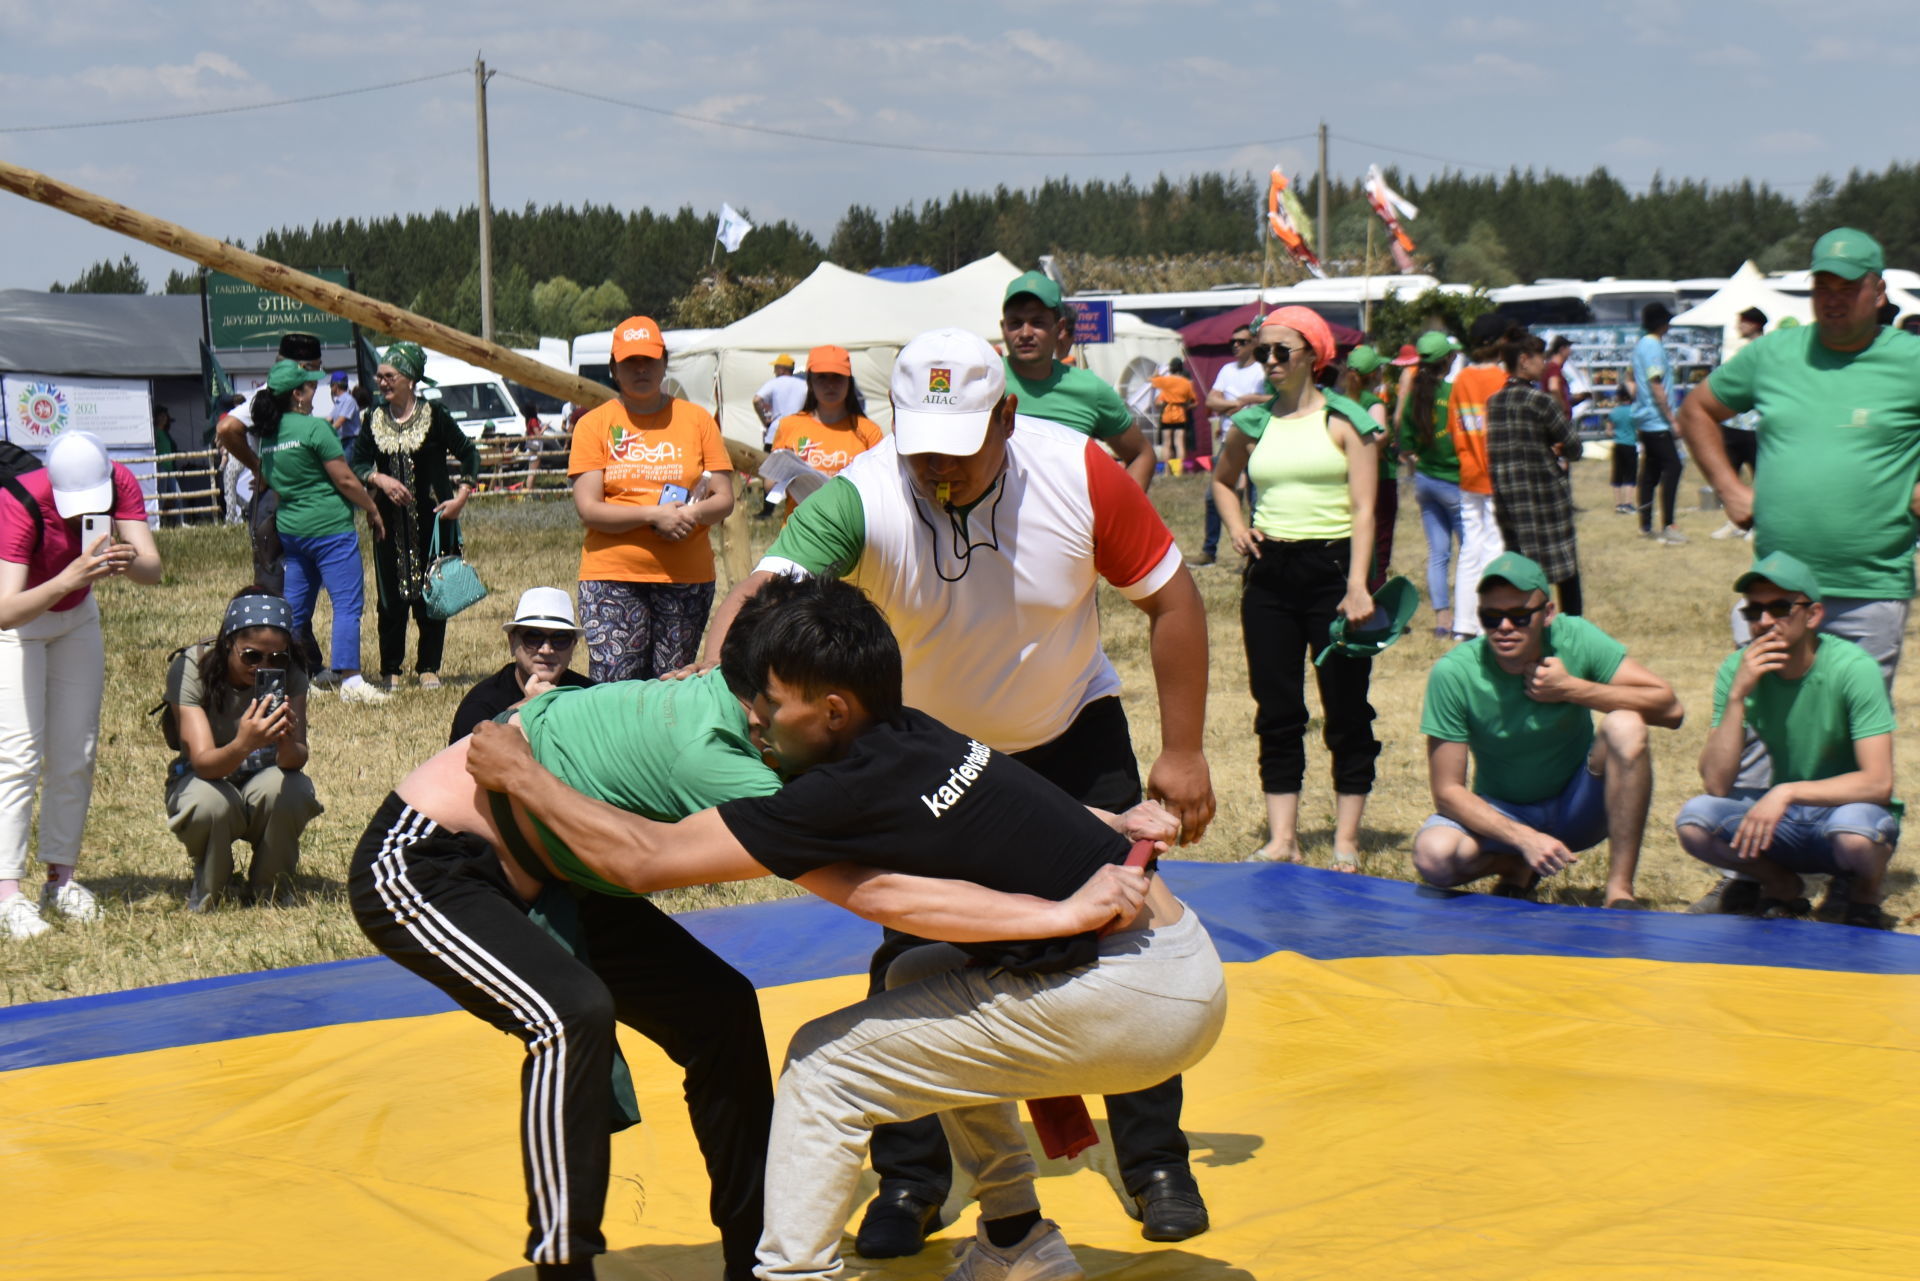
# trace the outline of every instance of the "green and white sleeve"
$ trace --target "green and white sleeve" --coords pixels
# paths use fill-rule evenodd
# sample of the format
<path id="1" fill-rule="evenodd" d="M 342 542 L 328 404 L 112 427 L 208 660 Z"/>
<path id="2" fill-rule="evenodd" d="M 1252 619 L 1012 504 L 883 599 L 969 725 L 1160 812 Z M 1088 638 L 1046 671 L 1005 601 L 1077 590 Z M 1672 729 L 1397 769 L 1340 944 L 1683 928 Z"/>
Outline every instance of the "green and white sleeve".
<path id="1" fill-rule="evenodd" d="M 844 477 L 835 477 L 795 509 L 782 531 L 755 569 L 778 574 L 840 577 L 850 572 L 859 560 L 865 545 L 864 508 L 857 488 Z"/>

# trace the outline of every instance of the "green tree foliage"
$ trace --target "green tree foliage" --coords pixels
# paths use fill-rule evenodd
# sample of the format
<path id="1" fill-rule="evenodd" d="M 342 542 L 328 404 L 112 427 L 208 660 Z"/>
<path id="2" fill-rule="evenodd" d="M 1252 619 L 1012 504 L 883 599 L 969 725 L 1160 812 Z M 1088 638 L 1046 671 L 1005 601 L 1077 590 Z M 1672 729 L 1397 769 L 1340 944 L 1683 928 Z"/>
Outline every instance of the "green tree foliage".
<path id="1" fill-rule="evenodd" d="M 56 283 L 50 286 L 50 292 L 60 293 L 113 294 L 146 294 L 147 283 L 139 268 L 130 255 L 124 255 L 118 264 L 106 259 L 95 263 L 68 285 Z"/>
<path id="2" fill-rule="evenodd" d="M 186 271 L 174 269 L 170 271 L 163 287 L 163 293 L 170 295 L 197 295 L 200 291 L 200 274 L 198 270 Z"/>

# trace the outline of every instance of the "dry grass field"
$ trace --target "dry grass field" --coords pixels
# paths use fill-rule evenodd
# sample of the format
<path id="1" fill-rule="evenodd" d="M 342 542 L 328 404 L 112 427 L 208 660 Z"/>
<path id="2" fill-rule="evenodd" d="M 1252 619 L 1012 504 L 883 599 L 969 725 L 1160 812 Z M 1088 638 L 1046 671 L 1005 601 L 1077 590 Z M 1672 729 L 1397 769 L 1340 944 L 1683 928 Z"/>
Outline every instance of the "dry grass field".
<path id="1" fill-rule="evenodd" d="M 95 795 L 79 877 L 101 896 L 106 917 L 92 926 L 65 924 L 36 940 L 0 943 L 7 1004 L 362 955 L 370 950 L 348 914 L 343 883 L 352 847 L 373 808 L 401 775 L 440 746 L 463 688 L 507 660 L 501 624 L 526 585 L 570 585 L 577 568 L 579 530 L 566 501 L 483 498 L 468 512 L 468 550 L 495 594 L 450 624 L 443 691 L 408 689 L 385 706 L 344 705 L 331 696 L 313 700 L 311 772 L 327 811 L 306 834 L 297 902 L 284 908 L 226 908 L 201 917 L 183 911 L 189 863 L 165 824 L 160 799 L 167 752 L 148 710 L 160 699 L 167 653 L 214 630 L 225 598 L 249 576 L 245 536 L 237 526 L 161 531 L 166 581 L 152 590 L 112 582 L 101 592 L 108 653 L 108 684 Z M 1685 513 L 1690 546 L 1666 547 L 1637 539 L 1632 519 L 1613 513 L 1602 460 L 1576 466 L 1579 527 L 1589 617 L 1677 687 L 1689 713 L 1680 732 L 1654 731 L 1656 786 L 1639 886 L 1651 908 L 1676 911 L 1712 884 L 1712 876 L 1680 853 L 1670 822 L 1697 786 L 1695 763 L 1706 733 L 1713 671 L 1729 647 L 1730 583 L 1749 561 L 1747 543 L 1710 541 L 1718 513 Z M 1212 617 L 1207 747 L 1220 804 L 1215 826 L 1182 857 L 1237 861 L 1265 839 L 1237 608 L 1239 576 L 1225 564 L 1196 573 Z M 1410 879 L 1407 845 L 1429 809 L 1418 720 L 1425 672 L 1442 651 L 1423 608 L 1412 634 L 1376 661 L 1373 688 L 1384 752 L 1364 831 L 1364 871 L 1379 876 Z M 1144 770 L 1157 746 L 1158 726 L 1143 617 L 1109 592 L 1101 602 L 1107 646 L 1125 681 L 1127 707 Z M 1329 863 L 1333 799 L 1315 721 L 1300 831 L 1309 863 Z M 1199 547 L 1202 477 L 1160 479 L 1152 493 L 1186 549 Z M 1409 487 L 1403 487 L 1393 563 L 1424 589 L 1425 547 Z M 1562 903 L 1593 904 L 1603 879 L 1604 850 L 1595 850 L 1545 896 Z M 771 880 L 663 896 L 675 910 L 791 893 Z M 1888 908 L 1902 919 L 1920 908 L 1915 876 L 1897 861 Z M 1897 764 L 1902 795 L 1920 791 L 1920 773 L 1903 737 Z M 1911 707 L 1918 677 L 1910 661 L 1897 690 L 1897 707 Z M 375 666 L 371 581 L 364 639 L 366 662 Z M 756 545 L 772 532 L 756 524 Z"/>

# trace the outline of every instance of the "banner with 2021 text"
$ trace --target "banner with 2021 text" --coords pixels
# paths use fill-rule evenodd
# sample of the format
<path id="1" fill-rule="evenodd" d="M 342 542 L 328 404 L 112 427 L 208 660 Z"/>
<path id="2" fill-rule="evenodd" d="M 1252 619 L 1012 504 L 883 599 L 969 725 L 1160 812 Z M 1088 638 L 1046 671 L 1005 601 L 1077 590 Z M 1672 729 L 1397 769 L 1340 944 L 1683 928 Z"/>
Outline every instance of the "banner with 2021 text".
<path id="1" fill-rule="evenodd" d="M 37 453 L 43 451 L 59 434 L 74 430 L 90 432 L 111 450 L 150 449 L 154 443 L 149 383 L 143 379 L 120 379 L 8 372 L 0 382 L 0 412 L 4 413 L 7 440 Z"/>

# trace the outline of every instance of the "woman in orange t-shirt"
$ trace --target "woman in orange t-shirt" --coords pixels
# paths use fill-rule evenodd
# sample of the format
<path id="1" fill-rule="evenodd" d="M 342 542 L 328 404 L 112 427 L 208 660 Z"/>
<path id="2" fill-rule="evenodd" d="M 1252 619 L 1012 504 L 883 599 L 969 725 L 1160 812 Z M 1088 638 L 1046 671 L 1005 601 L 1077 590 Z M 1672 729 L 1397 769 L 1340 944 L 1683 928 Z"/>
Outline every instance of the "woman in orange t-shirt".
<path id="1" fill-rule="evenodd" d="M 1468 364 L 1452 381 L 1447 424 L 1458 456 L 1461 506 L 1461 543 L 1456 565 L 1453 626 L 1456 635 L 1471 637 L 1481 633 L 1477 612 L 1477 588 L 1480 575 L 1488 564 L 1505 550 L 1494 512 L 1494 500 L 1486 443 L 1487 402 L 1506 385 L 1508 374 L 1500 359 L 1508 319 L 1497 313 L 1487 313 L 1475 319 L 1468 335 Z"/>
<path id="2" fill-rule="evenodd" d="M 850 355 L 844 348 L 829 345 L 814 348 L 808 353 L 807 372 L 808 392 L 801 412 L 780 419 L 770 448 L 793 451 L 812 469 L 831 477 L 846 467 L 854 457 L 882 442 L 882 429 L 864 414 L 864 401 L 852 378 Z M 789 498 L 785 510 L 790 514 L 796 504 Z"/>
<path id="3" fill-rule="evenodd" d="M 1175 475 L 1181 474 L 1192 442 L 1192 428 L 1190 408 L 1198 399 L 1194 384 L 1187 374 L 1183 360 L 1176 357 L 1170 362 L 1167 373 L 1153 377 L 1149 381 L 1155 389 L 1160 408 L 1159 437 L 1160 457 Z"/>
<path id="4" fill-rule="evenodd" d="M 575 507 L 587 531 L 580 572 L 579 607 L 589 651 L 589 675 L 595 682 L 652 678 L 695 661 L 714 595 L 714 559 L 705 528 L 724 520 L 734 503 L 731 466 L 717 422 L 705 410 L 663 392 L 667 353 L 654 320 L 637 315 L 621 323 L 612 334 L 612 371 L 618 398 L 584 414 L 576 426 L 568 462 Z M 698 496 L 703 471 L 717 474 L 709 495 Z"/>

